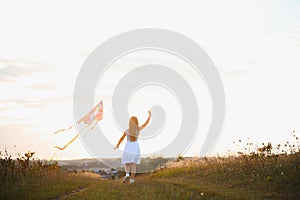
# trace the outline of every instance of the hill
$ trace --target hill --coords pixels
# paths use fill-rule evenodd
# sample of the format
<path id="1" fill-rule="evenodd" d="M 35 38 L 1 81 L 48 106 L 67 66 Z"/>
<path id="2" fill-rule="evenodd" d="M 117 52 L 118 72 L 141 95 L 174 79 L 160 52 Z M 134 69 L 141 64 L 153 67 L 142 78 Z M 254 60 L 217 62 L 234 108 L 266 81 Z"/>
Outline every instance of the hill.
<path id="1" fill-rule="evenodd" d="M 0 196 L 3 199 L 300 199 L 299 187 L 300 183 L 300 153 L 296 152 L 292 154 L 268 155 L 263 154 L 243 155 L 224 158 L 199 158 L 189 159 L 181 158 L 167 164 L 165 168 L 148 174 L 141 174 L 137 176 L 135 184 L 122 183 L 121 180 L 101 180 L 99 176 L 92 173 L 72 173 L 58 172 L 49 176 L 37 176 L 36 179 L 25 177 L 18 184 L 12 183 L 2 186 Z"/>
<path id="2" fill-rule="evenodd" d="M 132 185 L 128 184 L 123 184 L 119 181 L 101 181 L 81 192 L 68 196 L 68 199 L 300 199 L 300 194 L 299 190 L 300 182 L 300 153 L 288 155 L 259 156 L 246 156 L 223 158 L 208 158 L 206 159 L 182 160 L 174 162 L 164 169 L 149 175 L 142 175 L 137 177 L 136 184 Z"/>

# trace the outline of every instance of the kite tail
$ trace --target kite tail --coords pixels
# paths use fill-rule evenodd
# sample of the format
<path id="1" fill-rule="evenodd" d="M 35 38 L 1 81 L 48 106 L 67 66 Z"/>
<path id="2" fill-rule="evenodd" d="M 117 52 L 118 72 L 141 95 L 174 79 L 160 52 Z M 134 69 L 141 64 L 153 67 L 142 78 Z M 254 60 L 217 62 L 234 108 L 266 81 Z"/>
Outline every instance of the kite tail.
<path id="1" fill-rule="evenodd" d="M 64 147 L 54 146 L 53 147 L 58 149 L 59 150 L 63 150 L 76 140 L 83 130 L 87 128 L 89 126 L 86 126 L 78 132 L 76 136 L 67 143 Z"/>
<path id="2" fill-rule="evenodd" d="M 102 99 L 92 110 L 77 122 L 78 124 L 82 122 L 85 122 L 83 123 L 87 125 L 86 126 L 78 132 L 74 138 L 69 141 L 66 145 L 62 147 L 57 146 L 53 146 L 59 150 L 63 150 L 76 140 L 81 133 L 87 128 L 95 121 L 97 122 L 90 128 L 86 131 L 84 137 L 86 137 L 86 135 L 89 131 L 93 130 L 95 126 L 96 126 L 98 121 L 102 120 L 103 116 L 103 104 Z M 66 129 L 61 129 L 53 133 L 56 134 L 60 132 L 67 131 L 73 128 L 76 125 L 73 125 Z M 52 157 L 53 157 L 56 155 L 54 154 Z"/>
<path id="3" fill-rule="evenodd" d="M 70 145 L 70 144 L 76 140 L 79 135 L 78 133 L 72 140 L 71 140 L 63 147 L 54 146 L 54 148 L 57 148 L 59 150 L 63 150 Z"/>
<path id="4" fill-rule="evenodd" d="M 66 129 L 61 129 L 57 131 L 54 132 L 54 134 L 56 134 L 60 132 L 67 131 L 73 128 L 75 126 L 73 125 L 68 128 Z"/>

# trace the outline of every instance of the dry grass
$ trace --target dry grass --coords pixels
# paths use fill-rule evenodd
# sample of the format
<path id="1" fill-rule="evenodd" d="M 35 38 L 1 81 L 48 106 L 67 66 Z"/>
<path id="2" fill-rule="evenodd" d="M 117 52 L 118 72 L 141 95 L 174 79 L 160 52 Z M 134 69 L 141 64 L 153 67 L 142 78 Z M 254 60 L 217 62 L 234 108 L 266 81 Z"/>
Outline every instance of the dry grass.
<path id="1" fill-rule="evenodd" d="M 0 199 L 47 199 L 56 198 L 62 195 L 70 193 L 74 190 L 87 187 L 101 179 L 95 173 L 71 173 L 63 172 L 56 162 L 49 162 L 32 159 L 34 152 L 28 152 L 16 159 L 11 158 L 5 150 L 5 155 L 1 154 L 0 161 L 0 181 L 1 185 L 0 192 Z"/>
<path id="2" fill-rule="evenodd" d="M 55 199 L 59 198 L 68 199 L 300 199 L 299 184 L 300 186 L 300 162 L 299 139 L 293 131 L 294 141 L 281 144 L 274 147 L 271 143 L 264 143 L 260 145 L 253 145 L 253 143 L 248 141 L 246 145 L 241 145 L 241 150 L 235 156 L 187 159 L 180 157 L 175 161 L 168 164 L 162 169 L 150 174 L 143 174 L 136 177 L 136 182 L 134 185 L 126 184 L 122 184 L 120 180 L 113 180 L 101 181 L 98 175 L 86 172 L 76 173 L 67 173 L 62 171 L 60 167 L 55 163 L 44 162 L 37 160 L 31 160 L 33 155 L 30 151 L 17 159 L 12 159 L 6 152 L 0 156 L 0 180 L 1 186 L 0 195 L 0 199 Z M 237 144 L 243 144 L 239 140 Z"/>

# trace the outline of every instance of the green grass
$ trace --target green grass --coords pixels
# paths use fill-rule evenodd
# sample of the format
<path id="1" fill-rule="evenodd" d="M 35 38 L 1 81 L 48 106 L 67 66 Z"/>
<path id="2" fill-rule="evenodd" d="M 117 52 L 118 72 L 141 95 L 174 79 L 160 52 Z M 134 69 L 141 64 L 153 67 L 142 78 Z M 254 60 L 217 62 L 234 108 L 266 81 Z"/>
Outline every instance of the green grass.
<path id="1" fill-rule="evenodd" d="M 135 185 L 124 184 L 119 181 L 99 181 L 87 189 L 67 197 L 67 199 L 300 199 L 300 194 L 299 190 L 300 184 L 300 153 L 290 155 L 283 155 L 263 157 L 257 157 L 245 156 L 220 159 L 214 159 L 187 161 L 182 161 L 175 163 L 167 169 L 148 175 L 137 176 Z"/>
<path id="2" fill-rule="evenodd" d="M 300 199 L 300 159 L 299 146 L 294 150 L 289 153 L 279 154 L 275 155 L 271 150 L 271 145 L 265 146 L 270 148 L 262 148 L 256 153 L 245 154 L 224 158 L 207 158 L 187 160 L 181 158 L 174 162 L 170 163 L 164 168 L 151 174 L 144 174 L 136 176 L 136 184 L 122 183 L 122 179 L 118 180 L 101 180 L 98 175 L 90 173 L 77 173 L 63 172 L 57 164 L 45 163 L 39 161 L 29 162 L 31 154 L 27 153 L 28 156 L 17 160 L 12 160 L 10 157 L 0 158 L 0 199 L 276 199 Z"/>
<path id="3" fill-rule="evenodd" d="M 62 171 L 60 166 L 59 166 L 54 162 L 49 162 L 32 159 L 34 152 L 28 152 L 23 155 L 25 156 L 20 156 L 16 159 L 11 159 L 6 150 L 4 155 L 0 153 L 0 199 L 54 199 L 62 196 L 62 195 L 70 193 L 75 190 L 88 187 L 100 180 L 100 176 L 90 173 L 71 173 Z"/>
<path id="4" fill-rule="evenodd" d="M 5 187 L 2 186 L 0 192 L 0 199 L 55 199 L 66 194 L 72 193 L 72 191 L 80 189 L 89 187 L 96 183 L 100 181 L 99 176 L 89 176 L 83 173 L 62 173 L 59 175 L 54 175 L 54 176 L 34 178 L 28 177 L 24 177 L 23 180 L 15 184 L 10 184 Z"/>

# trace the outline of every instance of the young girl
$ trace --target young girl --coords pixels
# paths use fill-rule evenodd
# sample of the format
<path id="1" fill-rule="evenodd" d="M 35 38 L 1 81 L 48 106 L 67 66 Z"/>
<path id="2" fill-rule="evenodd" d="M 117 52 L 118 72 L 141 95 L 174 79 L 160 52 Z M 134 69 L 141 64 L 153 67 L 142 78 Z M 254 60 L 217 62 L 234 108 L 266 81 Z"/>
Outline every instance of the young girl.
<path id="1" fill-rule="evenodd" d="M 125 130 L 125 131 L 122 136 L 119 140 L 118 143 L 114 149 L 117 149 L 126 136 L 127 136 L 127 140 L 125 148 L 123 153 L 122 160 L 121 164 L 125 164 L 125 170 L 126 174 L 123 180 L 123 184 L 129 177 L 129 172 L 131 172 L 130 183 L 134 183 L 134 179 L 136 171 L 136 164 L 140 164 L 140 148 L 138 143 L 139 131 L 146 127 L 150 120 L 151 116 L 151 112 L 149 109 L 148 113 L 149 115 L 145 123 L 141 126 L 140 127 L 138 121 L 137 117 L 133 116 L 129 119 L 129 128 Z"/>

